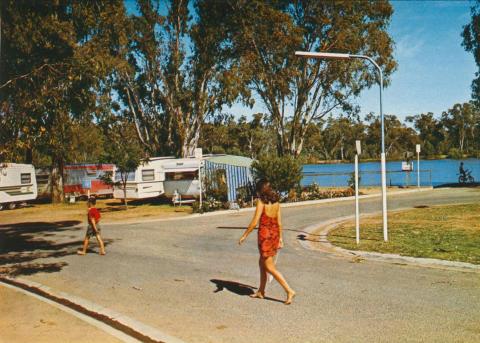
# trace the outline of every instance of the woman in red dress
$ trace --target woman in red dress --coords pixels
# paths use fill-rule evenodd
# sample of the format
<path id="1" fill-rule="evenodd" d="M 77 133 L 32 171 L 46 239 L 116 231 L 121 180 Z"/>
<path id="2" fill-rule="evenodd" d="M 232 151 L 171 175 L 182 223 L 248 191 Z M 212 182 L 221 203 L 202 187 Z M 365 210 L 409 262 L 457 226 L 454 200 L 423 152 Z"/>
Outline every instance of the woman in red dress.
<path id="1" fill-rule="evenodd" d="M 255 227 L 260 222 L 258 229 L 258 245 L 260 256 L 259 260 L 260 274 L 260 285 L 258 291 L 251 297 L 263 299 L 265 295 L 265 290 L 267 279 L 267 272 L 271 274 L 284 289 L 288 295 L 285 304 L 291 304 L 295 293 L 289 286 L 285 279 L 277 269 L 273 258 L 277 254 L 277 250 L 283 247 L 282 230 L 281 214 L 278 194 L 272 190 L 270 183 L 265 180 L 260 180 L 257 185 L 257 193 L 259 197 L 256 208 L 255 215 L 247 229 L 240 239 L 239 244 L 243 242 Z"/>

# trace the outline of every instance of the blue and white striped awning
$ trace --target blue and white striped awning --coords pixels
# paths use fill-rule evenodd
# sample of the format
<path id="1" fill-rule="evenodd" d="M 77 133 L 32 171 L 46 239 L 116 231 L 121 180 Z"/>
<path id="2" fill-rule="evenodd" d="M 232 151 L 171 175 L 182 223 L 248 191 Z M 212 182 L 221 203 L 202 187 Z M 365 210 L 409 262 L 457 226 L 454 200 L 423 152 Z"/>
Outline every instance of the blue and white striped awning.
<path id="1" fill-rule="evenodd" d="M 212 176 L 213 172 L 217 170 L 225 170 L 226 178 L 228 189 L 228 202 L 236 202 L 237 196 L 237 188 L 244 187 L 253 184 L 253 176 L 250 168 L 242 166 L 237 166 L 226 164 L 220 163 L 216 163 L 206 160 L 205 163 L 205 171 L 208 176 Z"/>

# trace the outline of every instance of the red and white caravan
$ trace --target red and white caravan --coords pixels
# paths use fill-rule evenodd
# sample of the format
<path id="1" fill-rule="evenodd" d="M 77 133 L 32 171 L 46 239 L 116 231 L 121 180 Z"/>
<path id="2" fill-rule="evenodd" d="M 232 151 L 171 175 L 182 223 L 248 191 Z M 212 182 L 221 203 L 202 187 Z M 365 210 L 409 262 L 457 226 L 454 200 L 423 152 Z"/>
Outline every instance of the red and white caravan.
<path id="1" fill-rule="evenodd" d="M 111 173 L 114 180 L 115 164 L 73 164 L 71 165 L 66 165 L 64 169 L 65 175 L 64 187 L 63 187 L 65 196 L 70 197 L 78 197 L 87 195 L 106 196 L 113 196 L 113 187 L 104 183 L 104 182 L 100 180 L 100 176 L 104 175 L 107 171 Z"/>

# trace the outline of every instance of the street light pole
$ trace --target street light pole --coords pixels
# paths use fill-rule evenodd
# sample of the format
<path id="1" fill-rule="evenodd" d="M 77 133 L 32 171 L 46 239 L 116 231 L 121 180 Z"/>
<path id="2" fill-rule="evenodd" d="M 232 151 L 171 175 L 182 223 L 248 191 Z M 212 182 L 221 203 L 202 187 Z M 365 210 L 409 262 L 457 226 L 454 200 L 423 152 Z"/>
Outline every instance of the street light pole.
<path id="1" fill-rule="evenodd" d="M 294 55 L 309 58 L 322 58 L 345 59 L 364 59 L 370 61 L 377 69 L 379 73 L 380 99 L 381 134 L 381 173 L 382 195 L 383 232 L 384 241 L 388 241 L 388 232 L 387 209 L 386 179 L 386 167 L 384 129 L 384 118 L 382 104 L 383 75 L 381 68 L 378 65 L 372 58 L 364 55 L 357 55 L 341 53 L 312 52 L 311 52 L 296 51 Z"/>

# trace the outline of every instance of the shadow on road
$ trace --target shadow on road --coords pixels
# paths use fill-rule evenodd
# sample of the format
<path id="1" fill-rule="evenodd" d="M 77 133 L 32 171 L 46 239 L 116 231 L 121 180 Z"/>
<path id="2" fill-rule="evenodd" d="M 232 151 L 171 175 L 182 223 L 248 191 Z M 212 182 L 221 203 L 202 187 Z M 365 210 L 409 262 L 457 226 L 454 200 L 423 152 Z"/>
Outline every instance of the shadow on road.
<path id="1" fill-rule="evenodd" d="M 225 289 L 231 292 L 241 296 L 249 295 L 254 294 L 257 288 L 249 285 L 242 284 L 237 282 L 224 280 L 214 279 L 209 280 L 215 284 L 217 288 L 214 292 L 215 293 L 222 291 Z M 283 301 L 281 300 L 269 297 L 265 297 L 264 300 L 266 300 L 283 303 Z"/>
<path id="2" fill-rule="evenodd" d="M 230 229 L 235 230 L 233 229 L 240 230 L 245 230 L 246 228 L 247 227 L 243 227 L 225 226 L 218 226 L 217 229 Z M 318 234 L 314 234 L 306 232 L 301 230 L 289 229 L 283 229 L 283 231 L 299 232 L 305 234 L 312 236 L 321 236 Z M 254 230 L 257 230 L 257 228 L 254 228 Z M 303 235 L 298 235 L 301 236 Z M 304 234 L 303 236 L 305 236 Z"/>
<path id="3" fill-rule="evenodd" d="M 38 261 L 41 259 L 59 259 L 66 256 L 76 254 L 76 250 L 81 247 L 84 236 L 84 230 L 74 226 L 80 224 L 80 221 L 72 220 L 68 221 L 46 222 L 27 222 L 21 223 L 0 225 L 0 274 L 12 276 L 29 275 L 41 272 L 45 272 L 50 273 L 59 271 L 68 264 L 63 261 Z M 70 238 L 79 238 L 73 241 L 58 242 L 59 238 L 58 233 L 60 232 L 71 233 Z M 105 245 L 109 244 L 112 240 L 105 240 Z"/>
<path id="4" fill-rule="evenodd" d="M 251 286 L 232 281 L 221 280 L 217 279 L 211 279 L 210 281 L 215 284 L 217 288 L 214 292 L 215 293 L 222 291 L 226 289 L 231 292 L 242 296 L 253 294 L 256 287 Z"/>

